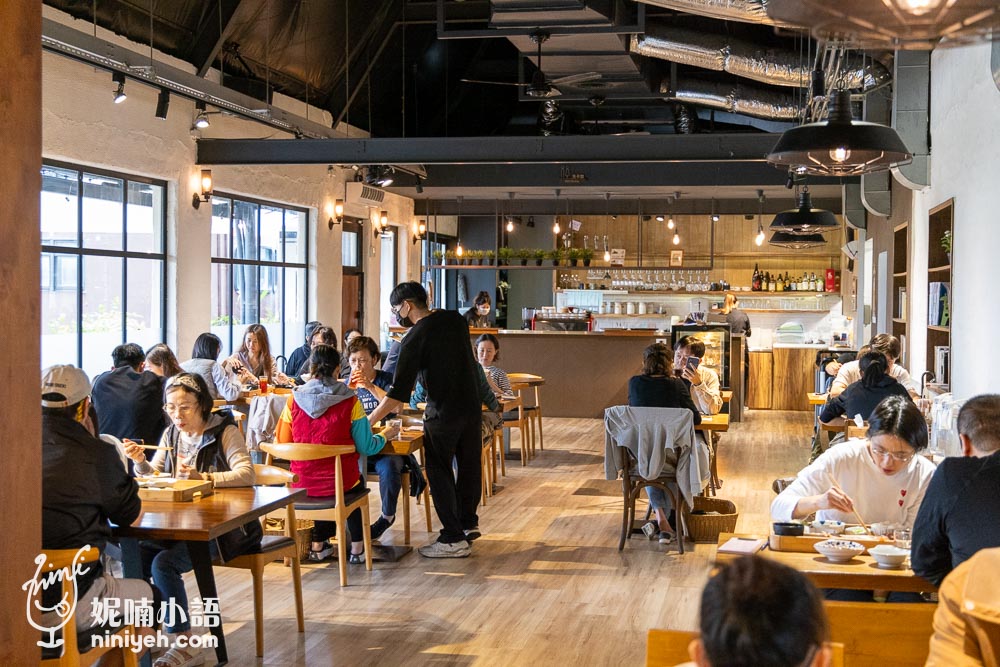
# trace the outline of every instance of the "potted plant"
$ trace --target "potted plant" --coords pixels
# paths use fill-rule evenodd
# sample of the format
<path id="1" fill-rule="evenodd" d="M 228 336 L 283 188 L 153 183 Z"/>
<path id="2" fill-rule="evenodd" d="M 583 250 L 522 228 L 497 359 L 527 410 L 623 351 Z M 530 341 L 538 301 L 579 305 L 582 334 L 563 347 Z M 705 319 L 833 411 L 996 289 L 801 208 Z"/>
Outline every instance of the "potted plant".
<path id="1" fill-rule="evenodd" d="M 559 266 L 561 260 L 564 256 L 564 252 L 560 249 L 556 248 L 547 252 L 546 255 L 552 262 L 552 266 Z"/>
<path id="2" fill-rule="evenodd" d="M 484 259 L 486 260 L 486 264 L 491 266 L 494 264 L 494 260 L 496 253 L 492 250 L 485 250 L 484 253 Z"/>
<path id="3" fill-rule="evenodd" d="M 482 262 L 484 254 L 483 250 L 468 250 L 469 262 L 471 264 L 478 265 L 482 265 Z"/>
<path id="4" fill-rule="evenodd" d="M 456 254 L 454 250 L 449 249 L 444 252 L 445 263 L 453 265 L 457 263 Z"/>
<path id="5" fill-rule="evenodd" d="M 532 255 L 532 250 L 528 248 L 520 248 L 515 251 L 516 256 L 520 261 L 520 266 L 526 266 L 528 260 Z"/>
<path id="6" fill-rule="evenodd" d="M 536 249 L 532 252 L 534 257 L 536 266 L 541 266 L 543 261 L 547 257 L 547 252 L 543 249 Z"/>
<path id="7" fill-rule="evenodd" d="M 952 245 L 953 239 L 951 230 L 946 230 L 943 234 L 940 240 L 940 244 L 946 253 L 949 265 L 952 263 Z"/>
<path id="8" fill-rule="evenodd" d="M 581 251 L 581 258 L 583 262 L 583 266 L 588 267 L 590 266 L 594 253 L 592 249 L 586 248 Z"/>
<path id="9" fill-rule="evenodd" d="M 508 247 L 500 247 L 497 252 L 498 261 L 498 265 L 508 265 L 510 261 L 513 256 L 513 250 Z"/>
<path id="10" fill-rule="evenodd" d="M 571 266 L 577 266 L 578 262 L 581 257 L 581 249 L 577 248 L 569 248 L 567 255 Z"/>
<path id="11" fill-rule="evenodd" d="M 436 264 L 443 264 L 444 252 L 441 250 L 435 250 L 432 252 L 432 256 L 434 259 Z"/>

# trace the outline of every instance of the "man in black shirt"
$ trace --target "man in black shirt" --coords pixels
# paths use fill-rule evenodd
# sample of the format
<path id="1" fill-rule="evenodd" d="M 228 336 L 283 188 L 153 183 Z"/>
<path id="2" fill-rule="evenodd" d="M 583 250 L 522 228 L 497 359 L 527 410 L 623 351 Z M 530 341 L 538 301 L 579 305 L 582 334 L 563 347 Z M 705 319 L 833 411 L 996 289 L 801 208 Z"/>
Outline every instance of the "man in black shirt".
<path id="1" fill-rule="evenodd" d="M 957 426 L 964 456 L 946 458 L 938 467 L 928 487 L 914 524 L 911 561 L 914 572 L 939 585 L 952 570 L 982 549 L 1000 546 L 1000 399 L 1000 395 L 979 395 L 968 400 L 960 411 Z"/>
<path id="2" fill-rule="evenodd" d="M 163 409 L 163 378 L 149 371 L 144 371 L 145 353 L 138 344 L 128 343 L 116 347 L 112 353 L 114 369 L 100 375 L 94 380 L 92 393 L 93 401 L 99 417 L 98 433 L 112 435 L 120 439 L 144 440 L 147 447 L 156 446 L 166 424 Z"/>
<path id="3" fill-rule="evenodd" d="M 313 334 L 324 325 L 318 321 L 310 321 L 305 326 L 305 343 L 301 346 L 295 349 L 288 358 L 285 367 L 285 374 L 291 377 L 300 375 L 304 372 L 308 372 L 308 368 L 303 369 L 302 367 L 309 359 L 311 352 Z M 336 347 L 336 339 L 334 339 L 334 347 Z"/>
<path id="4" fill-rule="evenodd" d="M 471 552 L 469 542 L 480 536 L 476 511 L 479 503 L 482 483 L 480 426 L 481 410 L 478 387 L 477 364 L 473 356 L 467 322 L 458 312 L 428 309 L 426 291 L 418 282 L 407 282 L 396 285 L 389 298 L 392 311 L 402 326 L 412 328 L 401 343 L 392 387 L 376 409 L 368 417 L 373 424 L 391 412 L 399 412 L 408 400 L 419 375 L 427 394 L 424 429 L 427 474 L 431 493 L 442 527 L 438 540 L 417 550 L 425 557 L 468 557 Z M 452 472 L 452 459 L 457 460 L 457 481 Z"/>

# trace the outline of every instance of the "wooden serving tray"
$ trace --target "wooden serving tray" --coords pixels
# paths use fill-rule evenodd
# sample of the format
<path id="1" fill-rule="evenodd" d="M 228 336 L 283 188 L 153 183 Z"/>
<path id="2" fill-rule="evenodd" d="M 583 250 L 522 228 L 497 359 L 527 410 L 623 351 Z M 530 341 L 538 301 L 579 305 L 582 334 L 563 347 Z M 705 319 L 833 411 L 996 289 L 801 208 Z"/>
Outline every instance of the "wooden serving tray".
<path id="1" fill-rule="evenodd" d="M 210 496 L 213 492 L 212 482 L 208 480 L 194 480 L 180 479 L 171 483 L 169 487 L 157 488 L 152 488 L 140 486 L 139 491 L 139 497 L 144 500 L 157 501 L 190 502 L 196 497 Z"/>
<path id="2" fill-rule="evenodd" d="M 810 553 L 815 553 L 814 544 L 827 539 L 840 539 L 852 541 L 862 545 L 867 549 L 882 544 L 893 544 L 892 540 L 881 536 L 859 535 L 828 535 L 808 534 L 801 536 L 780 536 L 772 534 L 769 537 L 769 548 L 774 551 Z"/>

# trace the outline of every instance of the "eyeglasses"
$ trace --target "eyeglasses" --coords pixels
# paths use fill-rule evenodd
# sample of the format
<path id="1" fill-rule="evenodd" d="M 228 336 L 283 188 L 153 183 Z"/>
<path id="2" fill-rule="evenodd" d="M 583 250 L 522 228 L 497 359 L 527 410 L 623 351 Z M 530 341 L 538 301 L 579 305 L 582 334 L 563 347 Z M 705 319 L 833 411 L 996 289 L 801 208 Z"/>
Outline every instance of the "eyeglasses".
<path id="1" fill-rule="evenodd" d="M 397 318 L 399 318 L 399 314 L 402 307 L 406 302 L 405 300 L 401 302 L 396 306 L 390 308 L 391 313 Z"/>
<path id="2" fill-rule="evenodd" d="M 171 404 L 169 403 L 164 405 L 163 410 L 168 414 L 189 414 L 194 411 L 199 407 L 197 404 Z"/>
<path id="3" fill-rule="evenodd" d="M 884 459 L 887 455 L 894 460 L 904 463 L 908 462 L 913 458 L 914 454 L 913 452 L 894 452 L 886 450 L 870 442 L 870 448 L 874 456 L 880 459 Z"/>

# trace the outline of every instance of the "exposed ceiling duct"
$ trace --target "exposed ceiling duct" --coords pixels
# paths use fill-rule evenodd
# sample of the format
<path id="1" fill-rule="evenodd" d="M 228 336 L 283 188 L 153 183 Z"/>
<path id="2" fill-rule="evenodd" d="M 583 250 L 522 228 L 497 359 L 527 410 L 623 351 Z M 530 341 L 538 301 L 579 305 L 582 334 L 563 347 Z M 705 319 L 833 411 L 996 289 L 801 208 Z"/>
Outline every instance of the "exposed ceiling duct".
<path id="1" fill-rule="evenodd" d="M 660 91 L 668 95 L 669 99 L 755 117 L 769 119 L 794 120 L 800 118 L 803 111 L 800 97 L 793 93 L 734 82 L 715 82 L 684 78 L 678 80 L 676 90 L 671 91 L 669 81 L 663 81 Z"/>
<path id="2" fill-rule="evenodd" d="M 632 35 L 631 50 L 638 54 L 687 65 L 728 73 L 767 84 L 794 87 L 807 87 L 811 80 L 812 63 L 804 60 L 801 53 L 779 49 L 728 36 L 661 25 L 649 26 L 649 30 L 644 36 Z M 852 90 L 877 88 L 892 81 L 890 71 L 879 62 L 855 54 L 843 60 L 836 84 Z"/>
<path id="3" fill-rule="evenodd" d="M 771 18 L 766 10 L 770 0 L 636 0 L 645 4 L 723 20 L 728 20 L 749 23 L 795 28 L 799 26 Z"/>

